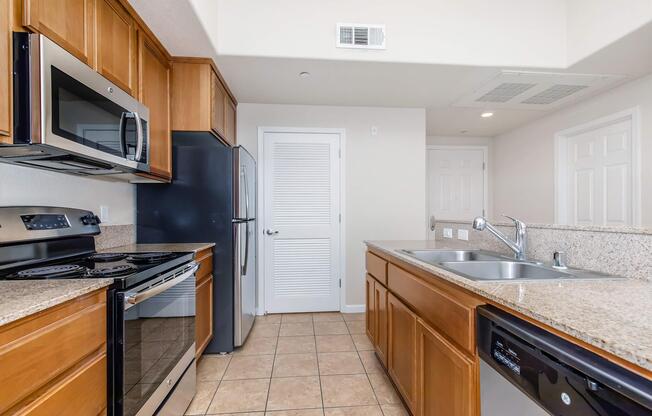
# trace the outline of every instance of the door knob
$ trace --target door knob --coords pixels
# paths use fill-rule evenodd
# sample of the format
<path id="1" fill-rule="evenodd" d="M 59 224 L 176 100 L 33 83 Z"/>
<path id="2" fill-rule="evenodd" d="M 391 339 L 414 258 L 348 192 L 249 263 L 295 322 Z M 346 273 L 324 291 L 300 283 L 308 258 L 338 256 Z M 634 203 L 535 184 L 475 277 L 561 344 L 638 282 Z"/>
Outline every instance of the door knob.
<path id="1" fill-rule="evenodd" d="M 266 234 L 272 236 L 270 235 L 275 235 L 279 233 L 279 231 L 267 229 L 266 231 L 265 229 L 265 232 Z"/>

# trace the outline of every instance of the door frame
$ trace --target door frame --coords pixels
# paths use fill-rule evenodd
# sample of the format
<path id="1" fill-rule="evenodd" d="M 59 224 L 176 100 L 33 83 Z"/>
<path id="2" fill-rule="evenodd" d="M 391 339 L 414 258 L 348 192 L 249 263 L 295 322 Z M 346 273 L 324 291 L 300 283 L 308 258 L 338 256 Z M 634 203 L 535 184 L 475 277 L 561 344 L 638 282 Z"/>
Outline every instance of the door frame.
<path id="1" fill-rule="evenodd" d="M 573 136 L 620 122 L 629 120 L 632 134 L 631 140 L 632 180 L 632 226 L 641 227 L 641 163 L 640 140 L 640 107 L 636 106 L 619 112 L 596 119 L 555 133 L 554 138 L 554 220 L 555 224 L 568 225 L 567 205 L 568 201 L 567 195 L 568 191 L 567 168 L 568 155 L 567 148 L 569 138 Z"/>
<path id="2" fill-rule="evenodd" d="M 489 150 L 489 145 L 427 145 L 426 148 L 426 216 L 426 227 L 425 234 L 427 239 L 429 238 L 430 216 L 430 173 L 429 150 L 481 150 L 483 154 L 484 171 L 483 172 L 483 208 L 485 217 L 489 216 L 488 200 L 489 180 L 489 162 L 488 158 Z"/>
<path id="3" fill-rule="evenodd" d="M 345 168 L 346 130 L 342 128 L 281 127 L 272 127 L 260 126 L 258 127 L 257 194 L 258 201 L 257 208 L 257 232 L 258 255 L 256 264 L 257 270 L 257 283 L 258 297 L 257 314 L 263 316 L 266 312 L 266 290 L 265 261 L 265 244 L 264 231 L 265 227 L 264 220 L 265 205 L 264 190 L 265 142 L 264 137 L 266 133 L 296 133 L 319 134 L 339 134 L 339 205 L 339 212 L 341 216 L 339 231 L 339 273 L 341 281 L 339 297 L 339 309 L 343 312 L 348 312 L 349 307 L 346 303 L 346 290 L 347 286 L 346 271 L 346 253 L 345 230 L 346 219 L 345 210 Z M 355 312 L 359 312 L 357 306 Z"/>

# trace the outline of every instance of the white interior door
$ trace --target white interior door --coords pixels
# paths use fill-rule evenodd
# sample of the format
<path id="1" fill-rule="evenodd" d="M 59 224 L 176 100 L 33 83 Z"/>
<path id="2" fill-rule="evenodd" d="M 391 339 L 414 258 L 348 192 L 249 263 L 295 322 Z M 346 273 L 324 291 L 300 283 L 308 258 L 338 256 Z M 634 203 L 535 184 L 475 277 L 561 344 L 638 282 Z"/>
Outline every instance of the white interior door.
<path id="1" fill-rule="evenodd" d="M 267 313 L 291 312 L 340 311 L 339 273 L 340 249 L 339 217 L 340 213 L 340 134 L 319 133 L 265 132 L 263 138 L 264 154 L 263 201 L 264 219 L 263 228 L 265 284 L 265 305 Z"/>
<path id="2" fill-rule="evenodd" d="M 566 153 L 566 189 L 567 197 L 566 216 L 568 224 L 587 225 L 605 225 L 610 226 L 633 225 L 633 202 L 632 129 L 631 120 L 626 120 L 568 137 Z"/>
<path id="3" fill-rule="evenodd" d="M 434 231 L 432 225 L 434 221 L 441 220 L 471 221 L 477 216 L 484 215 L 485 197 L 485 150 L 476 148 L 434 148 L 428 150 L 428 179 L 429 223 L 428 233 L 430 238 L 434 238 Z"/>

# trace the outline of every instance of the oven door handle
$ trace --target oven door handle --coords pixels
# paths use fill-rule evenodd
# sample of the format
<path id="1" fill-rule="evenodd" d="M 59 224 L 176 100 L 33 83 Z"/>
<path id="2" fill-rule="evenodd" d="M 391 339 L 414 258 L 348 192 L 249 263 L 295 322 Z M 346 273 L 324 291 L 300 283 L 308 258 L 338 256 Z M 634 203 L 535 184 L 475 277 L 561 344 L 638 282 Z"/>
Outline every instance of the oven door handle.
<path id="1" fill-rule="evenodd" d="M 178 284 L 195 274 L 200 264 L 193 264 L 192 268 L 182 273 L 182 274 L 171 279 L 163 282 L 146 290 L 125 296 L 125 300 L 130 305 L 125 305 L 125 310 L 161 293 Z"/>

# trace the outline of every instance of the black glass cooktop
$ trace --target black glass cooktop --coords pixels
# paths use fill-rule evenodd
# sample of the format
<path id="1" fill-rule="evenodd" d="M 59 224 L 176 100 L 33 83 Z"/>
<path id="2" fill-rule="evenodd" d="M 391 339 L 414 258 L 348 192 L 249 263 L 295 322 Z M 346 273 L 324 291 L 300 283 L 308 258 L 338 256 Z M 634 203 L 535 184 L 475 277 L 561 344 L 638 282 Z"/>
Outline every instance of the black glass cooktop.
<path id="1" fill-rule="evenodd" d="M 119 286 L 126 287 L 135 284 L 155 275 L 192 260 L 192 253 L 176 252 L 145 252 L 143 253 L 95 253 L 58 261 L 33 263 L 28 265 L 5 268 L 0 273 L 0 280 L 26 280 L 59 279 L 106 278 L 113 278 Z"/>

